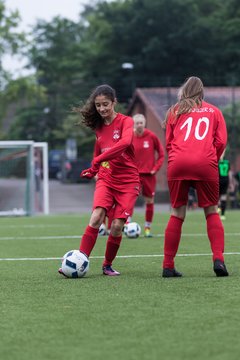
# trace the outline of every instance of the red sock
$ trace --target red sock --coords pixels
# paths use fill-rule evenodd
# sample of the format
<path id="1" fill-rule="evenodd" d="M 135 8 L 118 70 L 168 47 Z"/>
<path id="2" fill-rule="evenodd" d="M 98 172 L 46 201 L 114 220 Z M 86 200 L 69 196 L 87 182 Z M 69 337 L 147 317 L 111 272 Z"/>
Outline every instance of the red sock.
<path id="1" fill-rule="evenodd" d="M 224 229 L 222 223 L 218 214 L 217 213 L 213 213 L 213 214 L 208 215 L 206 219 L 207 223 L 207 231 L 213 255 L 213 261 L 217 259 L 224 261 L 224 255 L 223 257 L 224 247 Z"/>
<path id="2" fill-rule="evenodd" d="M 98 234 L 98 229 L 96 229 L 88 225 L 86 229 L 85 228 L 85 232 L 82 237 L 79 250 L 85 254 L 89 257 L 94 246 L 95 245 Z"/>
<path id="3" fill-rule="evenodd" d="M 112 265 L 112 263 L 116 256 L 122 239 L 122 235 L 117 237 L 114 237 L 110 234 L 108 238 L 107 243 L 105 254 L 105 260 L 104 258 L 103 266 Z"/>
<path id="4" fill-rule="evenodd" d="M 174 267 L 174 259 L 176 255 L 178 248 L 180 242 L 182 225 L 184 220 L 175 216 L 171 215 L 169 221 L 165 230 L 164 251 L 163 269 L 164 268 L 168 268 L 173 269 Z"/>
<path id="5" fill-rule="evenodd" d="M 154 204 L 152 203 L 148 204 L 146 204 L 146 210 L 145 217 L 145 221 L 151 223 L 153 219 L 154 211 Z"/>

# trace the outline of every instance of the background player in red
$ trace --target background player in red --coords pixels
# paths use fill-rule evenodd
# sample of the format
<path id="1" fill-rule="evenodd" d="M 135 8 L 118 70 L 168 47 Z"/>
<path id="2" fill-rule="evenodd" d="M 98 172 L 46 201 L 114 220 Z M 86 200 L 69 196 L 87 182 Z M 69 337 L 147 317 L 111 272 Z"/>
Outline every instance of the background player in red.
<path id="1" fill-rule="evenodd" d="M 91 168 L 85 170 L 81 173 L 81 177 L 92 178 L 97 174 L 97 179 L 93 202 L 93 211 L 90 218 L 89 224 L 86 228 L 82 237 L 79 250 L 84 253 L 89 257 L 95 244 L 98 234 L 99 228 L 102 223 L 106 213 L 114 207 L 114 211 L 111 232 L 108 238 L 102 270 L 104 275 L 115 276 L 121 274 L 112 268 L 112 263 L 116 256 L 122 239 L 122 229 L 126 220 L 133 210 L 134 205 L 139 192 L 140 183 L 138 170 L 135 163 L 134 156 L 134 149 L 132 144 L 133 134 L 133 118 L 116 112 L 115 107 L 117 101 L 115 91 L 108 85 L 100 85 L 93 91 L 85 105 L 81 108 L 73 109 L 81 114 L 83 123 L 94 131 L 96 135 L 96 139 L 94 151 L 94 155 Z"/>
<path id="2" fill-rule="evenodd" d="M 147 237 L 152 237 L 150 230 L 153 219 L 154 213 L 154 198 L 156 186 L 156 173 L 160 168 L 163 163 L 164 159 L 164 149 L 155 133 L 145 128 L 146 124 L 146 117 L 142 114 L 137 114 L 133 116 L 134 124 L 134 131 L 133 146 L 134 144 L 136 162 L 140 175 L 141 189 L 145 204 L 145 228 L 144 235 Z"/>
<path id="3" fill-rule="evenodd" d="M 172 214 L 166 227 L 165 234 L 163 268 L 162 277 L 179 277 L 183 275 L 174 268 L 174 259 L 177 252 L 181 236 L 181 229 L 185 218 L 189 187 L 193 186 L 197 192 L 199 206 L 203 207 L 206 219 L 207 227 L 207 232 L 213 255 L 213 268 L 216 276 L 229 276 L 224 261 L 224 230 L 217 209 L 219 194 L 219 186 L 218 163 L 220 157 L 226 146 L 227 138 L 227 134 L 226 125 L 221 111 L 216 107 L 204 101 L 203 102 L 204 92 L 202 81 L 197 77 L 190 77 L 181 87 L 178 94 L 178 102 L 169 109 L 166 116 L 166 147 L 168 154 L 168 168 L 167 173 L 172 209 Z"/>

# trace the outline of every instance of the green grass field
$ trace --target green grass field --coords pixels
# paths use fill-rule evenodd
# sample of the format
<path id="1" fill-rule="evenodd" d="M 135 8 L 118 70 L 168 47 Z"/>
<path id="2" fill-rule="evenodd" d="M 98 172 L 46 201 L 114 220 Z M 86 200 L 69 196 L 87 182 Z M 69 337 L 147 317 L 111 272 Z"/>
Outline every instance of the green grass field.
<path id="1" fill-rule="evenodd" d="M 224 223 L 226 235 L 225 260 L 230 276 L 226 278 L 217 278 L 213 272 L 210 248 L 206 234 L 203 212 L 193 211 L 188 213 L 183 229 L 182 239 L 175 267 L 185 275 L 181 279 L 162 279 L 161 268 L 163 249 L 163 233 L 169 214 L 155 214 L 153 232 L 156 236 L 150 239 L 143 238 L 131 239 L 124 237 L 118 256 L 114 263 L 114 267 L 121 272 L 121 276 L 113 278 L 102 276 L 101 265 L 107 237 L 99 237 L 90 260 L 90 270 L 86 277 L 81 279 L 66 279 L 60 276 L 57 271 L 62 255 L 69 250 L 78 248 L 80 237 L 90 216 L 73 215 L 26 218 L 0 218 L 0 240 L 1 252 L 0 257 L 1 285 L 0 292 L 1 308 L 0 344 L 1 358 L 5 360 L 83 359 L 116 360 L 171 360 L 196 360 L 200 359 L 223 360 L 239 359 L 240 354 L 239 333 L 240 305 L 240 254 L 239 250 L 240 234 L 240 211 L 227 211 L 227 219 Z M 133 219 L 143 225 L 143 215 L 135 215 Z"/>

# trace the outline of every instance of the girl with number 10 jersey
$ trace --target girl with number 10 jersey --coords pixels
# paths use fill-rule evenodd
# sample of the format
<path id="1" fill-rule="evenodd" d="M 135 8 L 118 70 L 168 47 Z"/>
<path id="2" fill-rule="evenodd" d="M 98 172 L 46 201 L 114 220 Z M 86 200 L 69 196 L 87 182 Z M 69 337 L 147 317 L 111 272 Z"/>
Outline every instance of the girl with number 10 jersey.
<path id="1" fill-rule="evenodd" d="M 217 276 L 227 276 L 228 274 L 224 261 L 224 230 L 217 209 L 219 193 L 218 161 L 226 146 L 227 140 L 227 132 L 225 122 L 221 111 L 215 106 L 203 101 L 204 94 L 202 81 L 197 77 L 190 77 L 181 87 L 178 94 L 178 102 L 169 109 L 167 113 L 165 122 L 166 126 L 166 148 L 168 155 L 168 165 L 167 174 L 172 210 L 172 214 L 167 225 L 165 232 L 163 270 L 162 277 L 180 277 L 183 275 L 174 268 L 174 259 L 176 255 L 180 241 L 181 235 L 181 230 L 186 214 L 186 207 L 188 199 L 188 193 L 191 186 L 196 189 L 198 200 L 198 205 L 204 209 L 206 220 L 208 237 L 211 245 L 213 262 L 213 270 Z"/>

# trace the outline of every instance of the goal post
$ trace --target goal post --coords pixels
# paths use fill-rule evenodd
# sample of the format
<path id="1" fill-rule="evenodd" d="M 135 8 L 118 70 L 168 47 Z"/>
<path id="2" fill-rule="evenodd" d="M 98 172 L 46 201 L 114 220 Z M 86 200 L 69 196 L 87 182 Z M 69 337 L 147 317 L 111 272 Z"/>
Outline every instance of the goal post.
<path id="1" fill-rule="evenodd" d="M 32 216 L 40 213 L 49 214 L 48 167 L 48 144 L 42 142 L 40 143 L 32 141 L 0 141 L 0 216 Z"/>
<path id="2" fill-rule="evenodd" d="M 34 149 L 37 150 L 41 150 L 40 163 L 40 175 L 37 167 L 38 163 L 37 160 L 37 156 L 36 151 L 34 155 L 35 160 L 34 162 L 35 184 L 35 195 L 37 196 L 36 192 L 37 188 L 37 177 L 39 177 L 39 179 L 42 184 L 42 197 L 40 197 L 40 199 L 42 198 L 42 204 L 41 208 L 37 209 L 37 204 L 35 200 L 35 211 L 40 210 L 46 215 L 49 214 L 49 177 L 48 156 L 48 143 L 44 142 L 34 142 Z"/>

